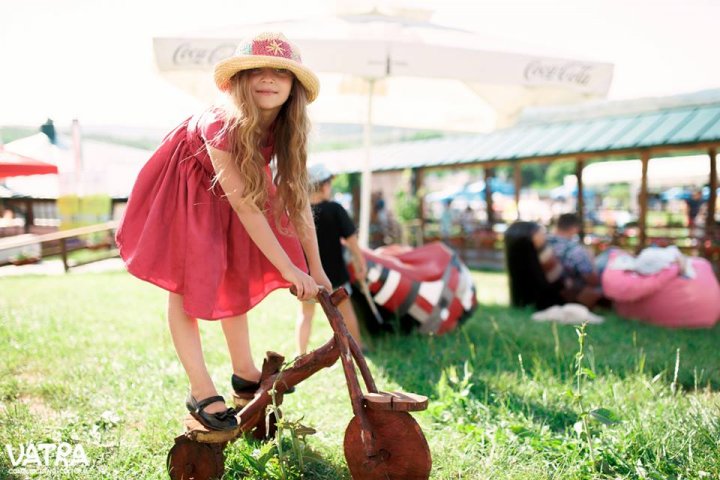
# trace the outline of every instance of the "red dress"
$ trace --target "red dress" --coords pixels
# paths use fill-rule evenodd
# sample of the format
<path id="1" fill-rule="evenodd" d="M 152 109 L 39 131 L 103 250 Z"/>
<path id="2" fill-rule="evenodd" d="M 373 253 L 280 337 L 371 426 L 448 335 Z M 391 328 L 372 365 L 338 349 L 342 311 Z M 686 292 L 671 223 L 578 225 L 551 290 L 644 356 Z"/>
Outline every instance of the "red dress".
<path id="1" fill-rule="evenodd" d="M 217 148 L 227 150 L 227 142 L 221 133 L 224 122 L 220 109 L 210 109 L 185 121 L 168 135 L 140 172 L 133 189 L 116 235 L 117 245 L 130 273 L 169 291 L 183 295 L 184 311 L 193 317 L 211 320 L 244 314 L 275 289 L 291 286 L 254 243 L 226 198 L 219 184 L 211 188 L 214 171 L 205 145 L 206 141 Z M 277 230 L 273 216 L 267 207 L 268 223 L 291 260 L 299 268 L 307 272 L 306 260 L 296 234 L 284 235 Z M 271 174 L 269 163 L 274 150 L 271 144 L 261 152 L 268 163 L 265 169 L 269 181 Z M 268 181 L 270 202 L 275 200 L 275 187 Z M 294 233 L 286 215 L 281 220 Z"/>

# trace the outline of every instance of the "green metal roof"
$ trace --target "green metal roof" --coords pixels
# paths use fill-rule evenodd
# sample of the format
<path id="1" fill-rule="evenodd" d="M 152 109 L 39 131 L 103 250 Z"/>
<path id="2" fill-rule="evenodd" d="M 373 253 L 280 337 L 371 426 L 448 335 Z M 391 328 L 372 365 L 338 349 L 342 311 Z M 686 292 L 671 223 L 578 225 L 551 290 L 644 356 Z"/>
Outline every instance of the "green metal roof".
<path id="1" fill-rule="evenodd" d="M 592 109 L 588 109 L 576 119 L 565 119 L 527 123 L 485 134 L 407 142 L 372 147 L 371 166 L 374 171 L 457 165 L 473 163 L 516 161 L 544 157 L 596 154 L 611 156 L 615 152 L 663 146 L 675 146 L 686 151 L 701 150 L 697 144 L 720 142 L 720 90 L 709 92 L 707 104 L 689 105 L 676 105 L 644 111 L 623 113 L 593 114 Z M 337 173 L 360 171 L 366 153 L 361 149 L 314 153 L 310 155 L 310 163 L 322 162 Z"/>

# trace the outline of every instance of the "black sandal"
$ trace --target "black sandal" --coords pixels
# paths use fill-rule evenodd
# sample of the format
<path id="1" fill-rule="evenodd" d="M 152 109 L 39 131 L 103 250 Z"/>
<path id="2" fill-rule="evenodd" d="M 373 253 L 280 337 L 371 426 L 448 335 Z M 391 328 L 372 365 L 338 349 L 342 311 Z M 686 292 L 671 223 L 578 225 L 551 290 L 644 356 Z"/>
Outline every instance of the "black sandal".
<path id="1" fill-rule="evenodd" d="M 235 374 L 233 374 L 231 378 L 231 383 L 234 391 L 238 394 L 245 394 L 250 393 L 254 394 L 259 387 L 261 383 L 246 380 L 242 378 Z"/>
<path id="2" fill-rule="evenodd" d="M 235 429 L 238 425 L 237 420 L 235 416 L 237 412 L 232 408 L 228 408 L 225 412 L 208 413 L 203 410 L 209 405 L 216 402 L 226 402 L 222 396 L 212 396 L 198 402 L 189 392 L 186 402 L 186 406 L 191 415 L 204 426 L 209 429 L 221 431 Z"/>
<path id="3" fill-rule="evenodd" d="M 244 379 L 235 374 L 233 374 L 231 378 L 231 382 L 236 398 L 249 400 L 253 398 L 255 393 L 260 386 L 260 382 L 253 382 Z M 285 392 L 286 394 L 290 394 L 295 391 L 295 387 L 291 385 Z"/>
<path id="4" fill-rule="evenodd" d="M 234 374 L 231 376 L 231 382 L 234 393 L 234 402 L 237 407 L 243 407 L 249 403 L 254 397 L 255 393 L 260 386 L 260 382 L 254 382 L 246 380 Z"/>

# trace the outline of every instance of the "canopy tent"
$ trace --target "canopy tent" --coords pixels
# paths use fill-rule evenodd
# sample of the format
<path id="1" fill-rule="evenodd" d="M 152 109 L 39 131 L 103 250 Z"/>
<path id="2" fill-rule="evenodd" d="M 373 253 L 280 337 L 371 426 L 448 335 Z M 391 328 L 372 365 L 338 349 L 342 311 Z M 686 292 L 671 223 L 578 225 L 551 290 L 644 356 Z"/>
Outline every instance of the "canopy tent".
<path id="1" fill-rule="evenodd" d="M 690 199 L 692 194 L 692 190 L 682 187 L 673 187 L 669 189 L 660 193 L 660 197 L 663 201 L 676 200 L 685 200 Z M 710 198 L 710 186 L 704 186 L 701 190 L 702 197 L 704 201 L 708 201 Z M 720 196 L 720 187 L 716 191 L 716 196 Z"/>
<path id="2" fill-rule="evenodd" d="M 485 201 L 486 190 L 485 187 L 485 181 L 478 181 L 467 184 L 461 187 L 457 187 L 430 193 L 425 196 L 425 201 L 432 202 L 460 199 L 468 201 L 474 200 Z M 514 186 L 510 183 L 506 182 L 501 179 L 493 176 L 490 181 L 490 189 L 494 194 L 498 193 L 502 195 L 510 196 L 514 195 Z"/>
<path id="3" fill-rule="evenodd" d="M 7 151 L 0 145 L 0 179 L 11 177 L 47 174 L 57 173 L 58 169 L 56 165 L 39 160 Z"/>
<path id="4" fill-rule="evenodd" d="M 695 185 L 700 186 L 708 182 L 710 171 L 710 165 L 706 155 L 650 158 L 647 171 L 648 185 L 654 187 L 668 187 L 688 185 Z M 610 161 L 594 163 L 584 167 L 582 175 L 584 184 L 589 186 L 619 183 L 627 183 L 639 186 L 642 180 L 642 160 L 626 160 L 624 161 Z"/>
<path id="5" fill-rule="evenodd" d="M 54 174 L 31 178 L 11 178 L 6 181 L 6 186 L 21 195 L 36 198 L 56 198 L 71 193 L 86 195 L 103 193 L 115 198 L 127 198 L 139 171 L 151 155 L 152 151 L 87 139 L 82 141 L 83 155 L 83 170 L 78 175 L 70 144 L 70 137 L 58 135 L 57 144 L 51 143 L 45 134 L 39 133 L 5 144 L 6 148 L 18 154 L 33 156 L 56 164 Z"/>
<path id="6" fill-rule="evenodd" d="M 554 200 L 565 200 L 571 198 L 577 198 L 578 193 L 578 189 L 576 181 L 572 183 L 561 185 L 550 190 L 550 198 Z M 591 200 L 595 197 L 595 192 L 591 190 L 583 189 L 583 198 L 586 200 Z M 571 176 L 572 180 L 576 180 L 576 176 Z"/>
<path id="7" fill-rule="evenodd" d="M 315 121 L 365 123 L 365 157 L 362 181 L 360 230 L 361 244 L 367 245 L 371 183 L 369 160 L 371 144 L 370 127 L 374 123 L 414 128 L 473 131 L 486 131 L 496 126 L 510 124 L 524 106 L 569 103 L 606 96 L 612 76 L 612 65 L 509 51 L 496 41 L 473 33 L 429 23 L 429 15 L 409 17 L 374 14 L 342 15 L 312 19 L 239 26 L 229 29 L 169 38 L 154 38 L 154 48 L 158 69 L 165 78 L 196 96 L 208 100 L 218 97 L 210 74 L 213 63 L 230 55 L 241 38 L 262 31 L 281 31 L 298 44 L 304 56 L 303 62 L 321 75 L 321 95 L 308 111 Z"/>

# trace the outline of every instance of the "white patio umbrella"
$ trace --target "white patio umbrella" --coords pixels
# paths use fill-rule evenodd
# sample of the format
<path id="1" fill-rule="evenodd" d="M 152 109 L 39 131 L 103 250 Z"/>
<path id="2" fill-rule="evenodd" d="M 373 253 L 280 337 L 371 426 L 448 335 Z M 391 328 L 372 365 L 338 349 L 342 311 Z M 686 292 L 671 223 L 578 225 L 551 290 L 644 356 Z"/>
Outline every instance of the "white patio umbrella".
<path id="1" fill-rule="evenodd" d="M 437 25 L 422 19 L 373 14 L 332 16 L 314 19 L 247 25 L 182 36 L 154 38 L 154 48 L 158 70 L 168 80 L 197 97 L 210 101 L 218 97 L 210 72 L 216 61 L 231 55 L 240 39 L 264 31 L 282 31 L 301 48 L 304 63 L 320 74 L 321 90 L 318 100 L 310 106 L 309 113 L 315 121 L 365 124 L 364 142 L 367 154 L 361 185 L 360 242 L 367 245 L 370 210 L 371 180 L 369 162 L 371 143 L 371 125 L 378 124 L 414 128 L 471 131 L 487 131 L 497 126 L 506 126 L 525 106 L 575 102 L 605 96 L 610 84 L 613 68 L 611 64 L 580 61 L 505 50 L 498 42 L 474 33 Z"/>

